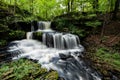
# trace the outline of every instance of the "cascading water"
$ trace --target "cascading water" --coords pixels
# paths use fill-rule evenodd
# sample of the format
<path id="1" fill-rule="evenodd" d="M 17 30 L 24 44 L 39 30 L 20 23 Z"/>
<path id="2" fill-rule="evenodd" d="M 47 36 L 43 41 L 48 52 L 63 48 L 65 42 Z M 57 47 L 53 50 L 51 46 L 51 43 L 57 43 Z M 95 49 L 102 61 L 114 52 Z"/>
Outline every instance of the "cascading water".
<path id="1" fill-rule="evenodd" d="M 32 40 L 32 38 L 33 37 L 29 36 L 33 34 L 27 33 L 27 41 L 26 39 L 18 41 L 15 41 L 11 43 L 14 45 L 10 45 L 8 50 L 6 51 L 13 54 L 14 54 L 14 51 L 18 50 L 20 54 L 17 56 L 13 56 L 13 60 L 21 58 L 26 58 L 36 60 L 43 66 L 41 67 L 47 68 L 48 70 L 52 69 L 58 71 L 60 77 L 62 77 L 66 80 L 101 80 L 101 79 L 98 73 L 87 65 L 82 58 L 79 58 L 83 55 L 82 52 L 84 51 L 84 47 L 80 44 L 80 41 L 77 35 L 75 35 L 67 33 L 66 34 L 62 33 L 55 32 L 51 30 L 50 33 L 48 30 L 47 33 L 44 29 L 48 29 L 48 28 L 50 25 L 49 23 L 45 22 L 39 22 L 39 30 L 40 31 L 44 32 L 43 33 L 42 37 L 43 41 L 41 42 L 35 41 L 37 40 Z M 41 29 L 43 29 L 44 30 L 40 30 Z M 42 28 L 41 26 L 42 24 Z"/>
<path id="2" fill-rule="evenodd" d="M 34 27 L 31 23 L 31 32 L 27 32 L 26 36 L 27 38 L 28 39 L 32 39 L 33 37 Z"/>
<path id="3" fill-rule="evenodd" d="M 33 37 L 33 32 L 27 32 L 26 37 L 27 35 L 27 39 L 32 39 Z"/>
<path id="4" fill-rule="evenodd" d="M 51 22 L 49 22 L 39 21 L 38 24 L 38 30 L 36 31 L 40 32 L 38 31 L 43 32 L 52 32 L 54 31 L 50 29 Z"/>

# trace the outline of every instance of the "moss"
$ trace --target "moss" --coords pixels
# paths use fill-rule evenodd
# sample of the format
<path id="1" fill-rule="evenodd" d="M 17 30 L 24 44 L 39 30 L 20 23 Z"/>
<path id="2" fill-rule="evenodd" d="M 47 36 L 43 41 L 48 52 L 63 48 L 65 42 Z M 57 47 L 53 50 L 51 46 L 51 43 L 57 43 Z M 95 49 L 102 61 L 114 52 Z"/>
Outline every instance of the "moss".
<path id="1" fill-rule="evenodd" d="M 50 80 L 57 80 L 58 79 L 58 75 L 56 71 L 52 71 L 48 73 L 45 77 L 45 79 Z"/>
<path id="2" fill-rule="evenodd" d="M 28 80 L 26 79 L 31 80 L 40 80 L 41 75 L 42 76 L 42 80 L 47 80 L 45 79 L 50 80 L 56 80 L 58 79 L 58 75 L 56 71 L 53 71 L 49 72 L 45 69 L 43 67 L 42 69 L 40 65 L 29 60 L 25 59 L 19 59 L 21 60 L 11 62 L 9 63 L 5 63 L 1 65 L 3 66 L 0 66 L 0 79 L 5 80 Z"/>

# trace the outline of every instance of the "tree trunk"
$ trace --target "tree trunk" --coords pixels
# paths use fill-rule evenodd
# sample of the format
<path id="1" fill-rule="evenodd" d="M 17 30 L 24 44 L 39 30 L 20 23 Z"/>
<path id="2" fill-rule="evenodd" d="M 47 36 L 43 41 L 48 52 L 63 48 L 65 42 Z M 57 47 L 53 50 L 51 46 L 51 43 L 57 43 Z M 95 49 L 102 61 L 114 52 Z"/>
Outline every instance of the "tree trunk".
<path id="1" fill-rule="evenodd" d="M 98 0 L 94 0 L 93 3 L 93 9 L 95 12 L 96 13 L 97 13 L 98 7 Z"/>
<path id="2" fill-rule="evenodd" d="M 30 0 L 30 11 L 33 15 L 33 0 Z"/>
<path id="3" fill-rule="evenodd" d="M 17 0 L 15 0 L 14 5 L 14 14 L 15 16 L 16 12 Z"/>
<path id="4" fill-rule="evenodd" d="M 67 13 L 71 12 L 70 11 L 70 0 L 68 0 L 67 3 Z"/>
<path id="5" fill-rule="evenodd" d="M 75 0 L 71 0 L 71 13 L 73 11 L 74 1 Z"/>
<path id="6" fill-rule="evenodd" d="M 120 1 L 118 0 L 116 0 L 115 5 L 115 7 L 113 11 L 113 19 L 116 19 L 117 17 L 117 12 L 119 11 L 119 7 Z"/>

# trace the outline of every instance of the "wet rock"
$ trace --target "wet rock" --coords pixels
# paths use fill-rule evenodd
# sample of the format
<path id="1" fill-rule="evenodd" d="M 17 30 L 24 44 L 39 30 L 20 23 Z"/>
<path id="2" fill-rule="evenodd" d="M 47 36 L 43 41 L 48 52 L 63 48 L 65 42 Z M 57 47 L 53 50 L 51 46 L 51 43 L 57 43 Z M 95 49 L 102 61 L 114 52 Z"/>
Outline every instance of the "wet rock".
<path id="1" fill-rule="evenodd" d="M 71 55 L 68 55 L 60 53 L 59 55 L 62 60 L 65 60 L 69 58 L 73 58 L 72 57 Z"/>

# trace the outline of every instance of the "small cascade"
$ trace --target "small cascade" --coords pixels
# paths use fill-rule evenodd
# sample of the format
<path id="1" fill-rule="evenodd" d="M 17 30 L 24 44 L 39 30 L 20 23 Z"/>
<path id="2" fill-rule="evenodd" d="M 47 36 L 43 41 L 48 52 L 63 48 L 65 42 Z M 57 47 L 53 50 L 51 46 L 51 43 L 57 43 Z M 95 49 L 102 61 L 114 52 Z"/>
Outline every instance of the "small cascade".
<path id="1" fill-rule="evenodd" d="M 26 38 L 29 39 L 33 39 L 33 37 L 34 27 L 31 22 L 31 32 L 27 32 L 26 34 Z"/>
<path id="2" fill-rule="evenodd" d="M 31 32 L 35 31 L 34 30 L 34 26 L 32 24 L 31 28 Z"/>
<path id="3" fill-rule="evenodd" d="M 50 29 L 51 22 L 49 22 L 39 21 L 38 24 L 38 30 L 45 30 Z"/>
<path id="4" fill-rule="evenodd" d="M 28 39 L 32 39 L 33 37 L 33 32 L 27 32 L 26 36 L 27 38 Z"/>
<path id="5" fill-rule="evenodd" d="M 26 58 L 36 60 L 40 63 L 42 67 L 46 68 L 48 70 L 52 70 L 50 69 L 56 70 L 59 74 L 59 76 L 64 78 L 66 80 L 101 80 L 101 78 L 99 74 L 93 69 L 89 67 L 81 57 L 83 56 L 84 47 L 80 44 L 79 36 L 68 33 L 64 33 L 56 32 L 52 30 L 50 30 L 50 22 L 45 22 L 41 21 L 43 22 L 38 22 L 38 30 L 36 31 L 34 31 L 34 26 L 31 26 L 31 32 L 28 32 L 27 35 L 27 39 L 11 42 L 15 44 L 13 44 L 8 46 L 9 48 L 10 49 L 6 51 L 13 54 L 14 54 L 17 52 L 19 53 L 18 56 L 13 56 L 12 59 L 14 60 L 22 58 Z M 42 42 L 37 41 L 32 39 L 33 37 L 33 32 L 39 32 L 43 32 L 42 37 Z"/>
<path id="6" fill-rule="evenodd" d="M 72 49 L 79 48 L 80 42 L 80 41 L 77 35 L 70 34 L 56 33 L 44 33 L 43 36 L 43 43 L 48 46 L 51 47 L 59 49 Z"/>
<path id="7" fill-rule="evenodd" d="M 38 30 L 44 30 L 45 28 L 45 26 L 42 22 L 41 20 L 39 23 L 38 21 Z"/>

